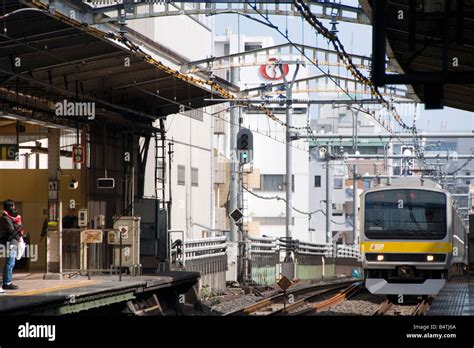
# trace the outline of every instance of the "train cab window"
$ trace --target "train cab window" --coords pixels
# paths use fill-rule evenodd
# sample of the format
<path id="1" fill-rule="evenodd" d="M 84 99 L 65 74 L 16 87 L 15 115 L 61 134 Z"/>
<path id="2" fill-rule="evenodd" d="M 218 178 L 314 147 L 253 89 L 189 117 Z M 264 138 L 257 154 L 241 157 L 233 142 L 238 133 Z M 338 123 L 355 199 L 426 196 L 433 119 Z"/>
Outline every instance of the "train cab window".
<path id="1" fill-rule="evenodd" d="M 396 238 L 401 239 L 441 239 L 445 237 L 447 232 L 447 221 L 446 217 L 447 211 L 445 194 L 439 192 L 411 189 L 399 189 L 395 190 L 386 190 L 368 193 L 365 198 L 365 215 L 364 219 L 365 233 L 368 238 L 392 239 Z"/>

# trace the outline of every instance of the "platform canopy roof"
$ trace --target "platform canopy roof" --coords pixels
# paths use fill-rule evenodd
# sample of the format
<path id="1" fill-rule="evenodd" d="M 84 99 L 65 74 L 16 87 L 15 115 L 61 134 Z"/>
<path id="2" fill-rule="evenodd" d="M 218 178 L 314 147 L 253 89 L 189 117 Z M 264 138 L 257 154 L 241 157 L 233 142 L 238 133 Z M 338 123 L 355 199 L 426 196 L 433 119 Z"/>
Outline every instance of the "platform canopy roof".
<path id="1" fill-rule="evenodd" d="M 420 99 L 425 103 L 425 90 L 427 86 L 426 80 L 431 79 L 433 84 L 437 84 L 442 78 L 445 82 L 444 87 L 444 105 L 473 112 L 474 110 L 474 0 L 439 0 L 435 1 L 407 0 L 383 0 L 386 4 L 386 11 L 383 17 L 385 21 L 385 36 L 387 40 L 386 53 L 392 66 L 399 73 L 409 77 L 413 81 L 411 85 Z M 374 0 L 359 0 L 360 4 L 373 23 Z"/>
<path id="2" fill-rule="evenodd" d="M 185 110 L 202 107 L 211 104 L 203 100 L 211 97 L 209 86 L 188 81 L 174 73 L 176 70 L 164 70 L 148 59 L 144 59 L 143 47 L 147 48 L 147 53 L 157 61 L 162 57 L 173 66 L 178 67 L 187 62 L 186 58 L 134 31 L 128 28 L 126 36 L 139 50 L 131 50 L 126 43 L 104 35 L 103 30 L 73 23 L 59 11 L 53 12 L 29 2 L 21 2 L 17 0 L 5 0 L 4 5 L 0 7 L 0 109 L 3 115 L 14 114 L 21 115 L 34 119 L 41 119 L 57 123 L 70 122 L 64 118 L 55 116 L 55 103 L 63 101 L 94 102 L 97 117 L 120 124 L 126 120 L 150 125 L 153 120 L 180 111 L 180 105 L 186 106 Z M 118 26 L 108 25 L 117 38 Z M 209 79 L 205 74 L 193 76 L 201 80 Z M 78 7 L 78 16 L 83 10 L 86 15 L 86 7 Z M 223 85 L 226 81 L 217 81 Z"/>

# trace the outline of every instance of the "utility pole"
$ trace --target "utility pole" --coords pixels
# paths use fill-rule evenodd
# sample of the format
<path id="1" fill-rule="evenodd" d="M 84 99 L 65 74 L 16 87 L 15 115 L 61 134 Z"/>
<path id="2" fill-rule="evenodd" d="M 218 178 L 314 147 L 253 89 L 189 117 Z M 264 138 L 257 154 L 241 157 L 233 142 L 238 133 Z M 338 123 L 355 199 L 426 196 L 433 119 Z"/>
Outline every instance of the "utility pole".
<path id="1" fill-rule="evenodd" d="M 284 64 L 288 64 L 281 61 L 279 63 L 279 67 L 284 83 L 286 90 L 286 228 L 285 235 L 287 239 L 293 238 L 291 229 L 292 221 L 292 189 L 293 185 L 292 178 L 292 149 L 291 144 L 292 138 L 291 134 L 292 120 L 292 89 L 301 63 L 298 59 L 296 62 L 291 62 L 296 64 L 295 70 L 291 82 L 288 81 L 284 70 Z"/>
<path id="2" fill-rule="evenodd" d="M 355 163 L 353 166 L 353 239 L 352 237 L 353 244 L 358 244 L 358 239 L 356 242 L 357 232 L 357 224 L 358 220 L 357 217 L 358 209 L 357 202 L 358 204 L 357 195 L 357 191 L 358 193 L 357 186 L 357 166 Z"/>
<path id="3" fill-rule="evenodd" d="M 230 140 L 231 162 L 230 198 L 229 205 L 229 211 L 233 212 L 238 206 L 239 178 L 239 159 L 237 155 L 236 145 L 237 143 L 237 136 L 239 129 L 239 112 L 235 102 L 230 102 Z M 230 219 L 230 242 L 238 242 L 238 227 L 234 220 Z M 233 67 L 231 70 L 231 83 L 234 85 L 238 85 L 240 72 L 238 67 Z"/>
<path id="4" fill-rule="evenodd" d="M 332 243 L 332 228 L 331 224 L 332 212 L 332 198 L 331 196 L 332 192 L 331 187 L 332 189 L 332 184 L 330 179 L 331 177 L 331 167 L 330 169 L 331 155 L 330 146 L 328 146 L 325 158 L 326 162 L 326 243 Z"/>

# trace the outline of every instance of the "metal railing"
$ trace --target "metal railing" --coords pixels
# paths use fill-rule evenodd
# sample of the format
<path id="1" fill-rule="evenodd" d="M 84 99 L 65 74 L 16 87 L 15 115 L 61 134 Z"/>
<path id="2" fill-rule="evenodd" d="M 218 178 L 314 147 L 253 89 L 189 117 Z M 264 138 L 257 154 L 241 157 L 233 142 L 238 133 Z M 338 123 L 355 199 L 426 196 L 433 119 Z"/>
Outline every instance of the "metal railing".
<path id="1" fill-rule="evenodd" d="M 186 240 L 184 243 L 184 264 L 192 260 L 204 259 L 206 258 L 226 255 L 226 237 L 224 236 L 222 237 L 216 237 L 197 239 Z"/>
<path id="2" fill-rule="evenodd" d="M 284 253 L 289 251 L 302 255 L 309 255 L 331 257 L 344 257 L 359 258 L 360 254 L 359 247 L 355 245 L 348 245 L 324 243 L 314 243 L 302 241 L 294 239 L 263 237 L 258 238 L 254 237 L 248 237 L 250 254 L 255 253 L 260 253 L 258 254 L 279 252 Z"/>
<path id="3" fill-rule="evenodd" d="M 355 245 L 336 245 L 336 257 L 354 258 L 359 259 L 360 259 L 361 255 L 359 247 Z"/>
<path id="4" fill-rule="evenodd" d="M 184 243 L 182 253 L 183 253 L 182 262 L 186 270 L 199 272 L 202 274 L 208 274 L 221 272 L 225 272 L 227 269 L 227 245 L 226 236 L 216 237 L 185 240 Z"/>
<path id="5" fill-rule="evenodd" d="M 262 237 L 258 238 L 254 237 L 248 237 L 250 248 L 249 246 L 250 254 L 273 254 L 277 252 L 278 248 L 277 240 L 275 238 L 267 237 Z"/>

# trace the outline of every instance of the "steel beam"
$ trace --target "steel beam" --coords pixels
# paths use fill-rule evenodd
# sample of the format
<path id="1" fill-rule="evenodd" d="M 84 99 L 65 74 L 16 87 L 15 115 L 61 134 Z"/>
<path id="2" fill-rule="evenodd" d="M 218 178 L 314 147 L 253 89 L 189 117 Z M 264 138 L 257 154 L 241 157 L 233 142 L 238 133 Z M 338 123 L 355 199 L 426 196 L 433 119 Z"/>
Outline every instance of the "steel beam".
<path id="1" fill-rule="evenodd" d="M 376 178 L 384 179 L 388 179 L 405 178 L 408 176 L 387 175 L 362 175 L 361 178 L 364 179 L 378 179 Z M 474 175 L 455 175 L 457 176 L 449 175 L 443 175 L 443 178 L 448 179 L 462 179 L 460 180 L 474 179 Z M 432 179 L 437 177 L 430 175 L 426 175 L 424 176 L 410 176 L 408 177 L 415 178 Z M 455 196 L 459 194 L 454 194 Z"/>
<path id="2" fill-rule="evenodd" d="M 418 158 L 412 155 L 411 156 L 403 155 L 368 155 L 370 154 L 362 155 L 356 155 L 350 154 L 340 159 L 373 159 L 377 160 L 394 159 L 399 159 Z M 434 160 L 438 159 L 443 160 L 468 159 L 474 159 L 474 154 L 468 155 L 458 155 L 453 153 L 448 154 L 444 155 L 424 155 L 422 159 L 430 160 Z"/>
<path id="3" fill-rule="evenodd" d="M 411 133 L 395 134 L 392 135 L 388 134 L 373 134 L 359 133 L 357 136 L 358 139 L 377 139 L 382 140 L 399 139 L 397 138 L 406 139 L 420 138 L 431 139 L 440 139 L 444 138 L 448 139 L 467 138 L 474 138 L 474 133 L 419 133 L 415 135 Z M 344 140 L 351 140 L 355 137 L 351 134 L 330 134 L 326 133 L 324 134 L 314 134 L 314 136 L 306 135 L 294 135 L 298 139 L 313 139 L 321 140 L 325 139 Z"/>
<path id="4" fill-rule="evenodd" d="M 150 11 L 138 11 L 138 7 L 142 6 L 146 6 L 150 8 L 150 2 L 143 1 L 141 4 L 133 4 L 133 7 L 128 9 L 125 14 L 125 20 L 186 15 L 188 16 L 203 15 L 209 16 L 231 11 L 238 13 L 249 15 L 254 15 L 259 13 L 250 7 L 246 0 L 222 0 L 218 1 L 206 0 L 200 1 L 183 1 L 179 2 L 161 1 L 155 3 L 164 5 L 163 11 L 155 11 L 152 6 Z M 312 11 L 318 18 L 327 19 L 333 19 L 332 9 L 337 9 L 336 18 L 338 21 L 370 25 L 370 20 L 360 7 L 355 7 L 333 2 L 327 1 L 308 1 Z M 275 3 L 275 0 L 264 0 L 259 2 L 259 11 L 267 15 L 290 16 L 300 17 L 300 13 L 296 9 L 292 3 L 292 0 L 281 0 Z M 94 15 L 94 24 L 96 24 L 119 21 L 119 12 L 123 7 L 123 3 L 109 6 L 91 8 L 90 13 Z M 186 3 L 194 3 L 198 4 L 194 8 L 186 7 Z M 116 15 L 106 16 L 102 13 L 115 11 Z M 284 9 L 279 6 L 287 4 Z"/>

